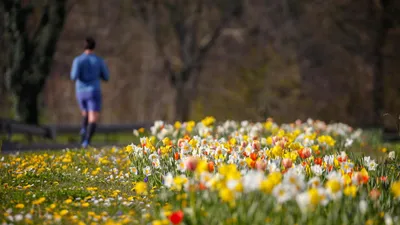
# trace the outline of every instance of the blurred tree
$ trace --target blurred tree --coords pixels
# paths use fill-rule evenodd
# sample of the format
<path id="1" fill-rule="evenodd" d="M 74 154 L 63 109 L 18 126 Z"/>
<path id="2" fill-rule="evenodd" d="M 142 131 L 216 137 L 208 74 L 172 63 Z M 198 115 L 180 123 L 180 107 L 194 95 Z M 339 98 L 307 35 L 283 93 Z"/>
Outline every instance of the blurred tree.
<path id="1" fill-rule="evenodd" d="M 4 27 L 4 22 L 3 24 L 4 17 L 0 17 L 0 35 L 1 33 L 0 40 L 0 49 L 1 47 L 2 51 L 0 51 L 0 92 L 1 96 L 3 96 L 5 92 L 5 71 L 6 57 L 8 49 L 5 44 Z M 0 15 L 3 15 L 4 13 L 1 7 L 0 9 Z M 0 101 L 2 100 L 1 98 Z"/>
<path id="2" fill-rule="evenodd" d="M 381 126 L 383 123 L 382 117 L 385 109 L 384 100 L 384 60 L 383 49 L 386 43 L 389 32 L 389 30 L 395 27 L 400 21 L 400 6 L 396 0 L 374 0 L 371 4 L 377 18 L 378 23 L 376 31 L 375 41 L 373 43 L 373 51 L 372 55 L 369 60 L 373 66 L 372 65 L 373 77 L 373 103 L 375 119 L 375 124 Z"/>
<path id="3" fill-rule="evenodd" d="M 330 0 L 321 1 L 317 0 L 253 0 L 244 2 L 242 17 L 229 23 L 206 56 L 201 68 L 201 76 L 193 73 L 185 85 L 185 92 L 192 95 L 190 119 L 199 119 L 206 115 L 214 115 L 220 119 L 260 119 L 271 116 L 280 121 L 289 122 L 296 118 L 304 119 L 310 117 L 324 120 L 345 122 L 356 126 L 370 124 L 373 120 L 373 90 L 372 55 L 379 17 L 372 15 L 372 1 Z M 104 87 L 105 96 L 104 100 L 105 108 L 102 121 L 109 123 L 124 123 L 139 120 L 151 121 L 161 118 L 170 121 L 174 119 L 174 102 L 176 90 L 168 79 L 168 74 L 164 72 L 162 58 L 167 56 L 172 70 L 178 74 L 184 64 L 180 55 L 180 45 L 169 12 L 160 0 L 157 14 L 147 6 L 140 12 L 138 2 L 134 1 L 137 19 L 149 8 L 147 20 L 132 19 L 132 0 L 75 0 L 76 4 L 72 7 L 55 55 L 51 78 L 46 80 L 46 117 L 51 123 L 78 122 L 80 118 L 76 107 L 64 107 L 76 104 L 72 83 L 65 75 L 70 71 L 70 62 L 81 48 L 81 40 L 89 32 L 100 42 L 98 52 L 105 56 L 110 65 L 111 72 L 116 78 Z M 396 115 L 400 108 L 400 97 L 398 72 L 400 29 L 393 28 L 389 32 L 384 49 L 385 109 Z M 196 41 L 200 44 L 204 36 L 211 35 L 221 17 L 221 10 L 214 6 L 217 2 L 204 1 L 208 6 L 202 11 Z M 182 17 L 192 19 L 194 10 L 190 7 Z M 162 43 L 162 52 L 155 43 L 155 36 Z M 190 89 L 196 75 L 199 82 Z M 153 27 L 159 27 L 158 35 L 154 35 Z M 188 26 L 194 21 L 188 20 L 184 24 Z M 392 12 L 399 6 L 387 8 Z M 153 1 L 142 1 L 145 6 Z M 161 24 L 155 26 L 151 23 L 157 21 Z M 172 4 L 177 4 L 184 1 L 176 1 Z"/>
<path id="4" fill-rule="evenodd" d="M 6 88 L 5 75 L 6 63 L 7 57 L 7 53 L 9 50 L 6 45 L 5 41 L 4 30 L 4 22 L 3 24 L 4 17 L 0 17 L 0 49 L 2 49 L 0 52 L 0 117 L 2 116 L 6 117 L 6 116 L 9 112 L 9 107 Z M 1 7 L 0 9 L 0 15 L 3 15 L 4 13 Z"/>
<path id="5" fill-rule="evenodd" d="M 372 104 L 373 116 L 372 120 L 374 125 L 379 126 L 383 125 L 383 115 L 385 112 L 385 97 L 384 93 L 385 81 L 385 76 L 384 65 L 385 57 L 383 53 L 384 48 L 387 43 L 388 36 L 391 29 L 395 28 L 400 20 L 400 7 L 396 0 L 370 0 L 362 7 L 356 3 L 344 1 L 342 4 L 331 4 L 335 7 L 335 11 L 331 11 L 331 17 L 339 32 L 341 39 L 337 39 L 342 47 L 353 56 L 358 56 L 362 58 L 366 66 L 366 75 L 370 74 L 372 78 Z"/>
<path id="6" fill-rule="evenodd" d="M 277 2 L 273 0 L 266 1 L 268 7 L 275 6 L 279 9 L 269 15 L 270 24 L 275 25 L 270 28 L 271 33 L 275 34 L 275 38 L 281 42 L 287 40 L 283 45 L 279 46 L 282 54 L 282 48 L 293 47 L 299 65 L 302 85 L 306 95 L 320 102 L 331 102 L 325 106 L 327 110 L 332 111 L 333 102 L 337 100 L 337 105 L 341 107 L 338 111 L 347 119 L 342 122 L 357 122 L 365 125 L 370 124 L 381 125 L 383 112 L 385 108 L 384 102 L 384 65 L 385 57 L 381 51 L 387 43 L 387 37 L 389 32 L 396 24 L 400 15 L 399 8 L 399 1 L 391 0 L 367 0 L 362 4 L 356 1 L 344 0 L 338 1 L 330 0 L 326 1 L 310 0 L 299 1 L 289 0 Z M 337 112 L 328 117 L 328 113 L 323 113 L 324 120 L 339 119 Z M 287 27 L 287 29 L 280 29 L 280 27 Z"/>
<path id="7" fill-rule="evenodd" d="M 234 18 L 240 16 L 243 5 L 243 0 L 221 0 L 217 1 L 211 0 L 165 0 L 161 1 L 157 0 L 132 0 L 134 16 L 142 21 L 147 27 L 149 32 L 153 37 L 159 53 L 163 59 L 166 73 L 167 72 L 170 83 L 175 90 L 175 120 L 185 121 L 189 119 L 191 104 L 196 95 L 198 81 L 204 61 L 209 51 L 216 43 L 222 32 Z"/>
<path id="8" fill-rule="evenodd" d="M 0 6 L 4 12 L 4 26 L 6 29 L 6 40 L 10 50 L 8 56 L 9 60 L 6 66 L 6 79 L 7 87 L 15 97 L 15 105 L 18 119 L 31 124 L 38 124 L 39 116 L 38 97 L 42 90 L 51 68 L 53 56 L 56 49 L 56 44 L 63 27 L 66 14 L 66 4 L 67 0 L 32 1 L 28 0 L 1 0 Z"/>

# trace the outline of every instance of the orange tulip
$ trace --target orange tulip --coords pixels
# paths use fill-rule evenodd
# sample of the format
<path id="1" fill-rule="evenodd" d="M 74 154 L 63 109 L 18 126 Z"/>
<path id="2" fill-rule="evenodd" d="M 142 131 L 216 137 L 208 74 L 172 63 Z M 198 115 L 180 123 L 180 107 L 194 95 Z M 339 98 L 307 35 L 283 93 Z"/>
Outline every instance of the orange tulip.
<path id="1" fill-rule="evenodd" d="M 210 161 L 209 163 L 208 161 L 208 170 L 209 172 L 213 172 L 214 170 L 214 162 Z"/>

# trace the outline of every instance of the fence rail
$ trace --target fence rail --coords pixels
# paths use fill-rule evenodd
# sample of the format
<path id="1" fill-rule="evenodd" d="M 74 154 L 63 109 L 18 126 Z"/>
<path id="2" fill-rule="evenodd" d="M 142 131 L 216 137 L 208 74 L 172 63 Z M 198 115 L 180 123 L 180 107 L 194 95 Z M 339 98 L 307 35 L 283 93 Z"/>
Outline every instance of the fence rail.
<path id="1" fill-rule="evenodd" d="M 138 122 L 140 123 L 128 124 L 99 124 L 97 128 L 96 129 L 96 133 L 104 133 L 102 134 L 111 133 L 131 132 L 135 129 L 145 128 L 149 128 L 154 124 L 151 122 Z M 50 125 L 47 127 L 49 127 L 54 130 L 57 134 L 69 134 L 78 133 L 82 126 L 78 125 Z"/>
<path id="2" fill-rule="evenodd" d="M 81 125 L 43 125 L 41 126 L 24 124 L 14 120 L 8 119 L 0 119 L 0 133 L 6 133 L 10 139 L 13 134 L 21 134 L 37 136 L 51 139 L 55 139 L 57 135 L 78 133 L 81 128 Z M 133 132 L 134 129 L 146 128 L 150 128 L 153 124 L 153 122 L 137 122 L 139 123 L 127 124 L 99 124 L 96 129 L 96 133 L 108 134 L 110 133 Z"/>
<path id="3" fill-rule="evenodd" d="M 20 122 L 14 120 L 8 119 L 0 119 L 0 133 L 4 133 L 7 135 L 7 139 L 11 140 L 12 135 L 17 134 L 21 134 L 34 136 L 38 136 L 49 139 L 54 139 L 55 137 L 53 130 L 47 127 L 39 126 L 24 124 Z"/>
<path id="4" fill-rule="evenodd" d="M 29 139 L 29 144 L 23 145 L 19 143 L 12 142 L 12 136 L 18 134 L 40 137 L 51 140 L 55 140 L 57 136 L 61 135 L 78 134 L 81 128 L 81 125 L 43 125 L 41 126 L 24 124 L 16 120 L 0 118 L 0 134 L 6 134 L 6 140 L 0 140 L 0 150 L 5 151 L 27 150 L 52 149 L 61 149 L 76 146 L 80 146 L 75 144 L 44 143 L 33 143 Z M 133 132 L 134 129 L 149 128 L 153 125 L 153 122 L 139 122 L 132 124 L 99 124 L 96 130 L 96 134 L 105 134 L 108 138 L 108 134 L 121 133 Z M 99 144 L 101 147 L 111 143 L 104 142 L 106 143 Z"/>

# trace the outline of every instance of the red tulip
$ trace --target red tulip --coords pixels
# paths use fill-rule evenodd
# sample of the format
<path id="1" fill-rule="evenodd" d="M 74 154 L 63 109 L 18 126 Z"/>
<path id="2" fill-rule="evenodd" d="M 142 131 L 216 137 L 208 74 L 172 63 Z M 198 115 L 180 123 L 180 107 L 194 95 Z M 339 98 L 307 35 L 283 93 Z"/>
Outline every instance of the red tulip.
<path id="1" fill-rule="evenodd" d="M 169 218 L 173 225 L 174 224 L 178 224 L 182 222 L 184 215 L 184 214 L 180 209 L 179 211 L 173 212 L 170 216 Z"/>
<path id="2" fill-rule="evenodd" d="M 256 161 L 258 156 L 257 154 L 253 152 L 253 153 L 250 154 L 250 158 L 254 161 Z"/>
<path id="3" fill-rule="evenodd" d="M 318 165 L 322 165 L 322 158 L 315 158 L 314 161 L 314 163 Z"/>
<path id="4" fill-rule="evenodd" d="M 179 160 L 180 158 L 180 156 L 178 152 L 175 152 L 174 155 L 175 160 Z"/>
<path id="5" fill-rule="evenodd" d="M 298 152 L 301 158 L 304 159 L 305 159 L 311 156 L 312 150 L 309 148 L 302 148 L 304 149 L 300 149 Z"/>

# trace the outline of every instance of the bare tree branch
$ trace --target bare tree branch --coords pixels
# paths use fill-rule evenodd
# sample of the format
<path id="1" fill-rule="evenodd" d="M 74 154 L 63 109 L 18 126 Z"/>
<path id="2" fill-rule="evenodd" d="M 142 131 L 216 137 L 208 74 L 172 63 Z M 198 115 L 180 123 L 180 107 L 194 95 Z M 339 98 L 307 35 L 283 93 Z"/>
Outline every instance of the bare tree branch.
<path id="1" fill-rule="evenodd" d="M 140 0 L 135 0 L 133 4 L 134 12 L 135 16 L 147 26 L 150 34 L 152 35 L 156 46 L 164 62 L 164 68 L 171 83 L 177 92 L 177 98 L 175 102 L 176 111 L 179 111 L 179 119 L 186 118 L 188 115 L 190 100 L 193 98 L 195 91 L 188 91 L 196 89 L 196 85 L 190 82 L 197 81 L 206 55 L 215 44 L 217 40 L 221 35 L 223 30 L 235 16 L 239 15 L 242 7 L 242 0 L 227 0 L 219 1 L 193 0 L 165 0 L 161 2 L 154 0 L 150 1 Z M 173 56 L 168 55 L 165 49 L 174 45 L 179 58 L 179 66 L 177 69 L 172 60 Z M 213 27 L 215 19 L 217 22 L 215 28 L 207 29 L 200 26 L 201 22 L 207 27 Z M 202 39 L 198 40 L 201 32 L 205 32 Z M 176 39 L 173 42 L 168 39 L 170 35 Z M 212 16 L 212 18 L 205 18 Z"/>
<path id="2" fill-rule="evenodd" d="M 66 9 L 66 14 L 69 15 L 70 13 L 77 4 L 79 0 L 68 0 L 68 4 L 69 3 Z"/>
<path id="3" fill-rule="evenodd" d="M 42 32 L 46 25 L 48 24 L 49 20 L 49 5 L 46 5 L 43 10 L 45 10 L 44 11 L 41 18 L 38 26 L 35 31 L 33 35 L 33 40 L 37 40 L 39 36 Z"/>

